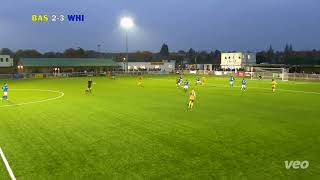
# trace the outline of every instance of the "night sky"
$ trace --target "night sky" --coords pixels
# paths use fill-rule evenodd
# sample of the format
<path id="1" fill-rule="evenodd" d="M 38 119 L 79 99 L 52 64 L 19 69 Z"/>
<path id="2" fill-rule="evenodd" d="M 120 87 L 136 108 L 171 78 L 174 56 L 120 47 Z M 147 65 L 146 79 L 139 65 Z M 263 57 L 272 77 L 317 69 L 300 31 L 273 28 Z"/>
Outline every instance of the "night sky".
<path id="1" fill-rule="evenodd" d="M 61 51 L 68 47 L 90 49 L 97 50 L 97 44 L 101 44 L 100 51 L 115 52 L 125 51 L 125 45 L 124 30 L 119 27 L 119 21 L 122 16 L 133 16 L 136 26 L 129 33 L 129 51 L 146 50 L 158 52 L 162 43 L 168 43 L 170 51 L 187 50 L 191 47 L 197 50 L 213 50 L 217 49 L 225 51 L 238 50 L 244 51 L 248 50 L 253 51 L 266 50 L 271 43 L 274 49 L 282 50 L 287 42 L 291 44 L 295 50 L 305 50 L 320 49 L 320 0 L 186 0 L 5 0 L 0 3 L 0 48 L 7 47 L 14 50 L 21 49 L 36 49 L 42 52 L 47 51 Z M 30 18 L 34 14 L 62 15 L 75 14 L 85 14 L 85 22 L 79 22 L 33 23 Z"/>

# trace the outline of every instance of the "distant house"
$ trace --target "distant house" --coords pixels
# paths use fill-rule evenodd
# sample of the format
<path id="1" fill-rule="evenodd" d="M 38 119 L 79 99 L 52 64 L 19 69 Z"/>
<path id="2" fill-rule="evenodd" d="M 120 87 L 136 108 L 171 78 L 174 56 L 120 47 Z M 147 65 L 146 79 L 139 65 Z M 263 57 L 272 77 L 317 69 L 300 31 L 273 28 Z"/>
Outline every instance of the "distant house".
<path id="1" fill-rule="evenodd" d="M 104 72 L 110 70 L 118 69 L 119 67 L 117 63 L 111 59 L 84 58 L 21 58 L 18 63 L 18 69 L 19 73 L 43 73 L 66 72 Z"/>
<path id="2" fill-rule="evenodd" d="M 131 71 L 159 71 L 172 72 L 174 69 L 175 71 L 175 65 L 176 61 L 174 60 L 159 60 L 157 61 L 155 60 L 151 62 L 128 62 L 128 70 Z M 122 66 L 123 69 L 124 67 L 124 63 L 122 62 L 118 62 L 118 65 Z"/>
<path id="3" fill-rule="evenodd" d="M 246 52 L 224 52 L 226 53 L 221 53 L 221 63 L 220 65 L 222 69 L 231 69 L 231 70 L 235 69 L 239 69 L 251 64 L 256 64 L 256 53 Z"/>
<path id="4" fill-rule="evenodd" d="M 13 58 L 12 58 L 8 55 L 0 55 L 0 67 L 13 67 Z"/>

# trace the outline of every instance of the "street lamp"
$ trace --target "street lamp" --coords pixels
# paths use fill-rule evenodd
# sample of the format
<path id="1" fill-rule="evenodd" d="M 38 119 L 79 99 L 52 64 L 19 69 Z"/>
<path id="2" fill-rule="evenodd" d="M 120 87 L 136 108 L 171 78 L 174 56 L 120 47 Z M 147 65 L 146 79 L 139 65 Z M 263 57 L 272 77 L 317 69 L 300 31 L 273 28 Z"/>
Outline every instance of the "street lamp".
<path id="1" fill-rule="evenodd" d="M 19 65 L 17 66 L 18 70 L 19 73 L 23 72 L 23 68 L 25 68 L 21 65 Z"/>
<path id="2" fill-rule="evenodd" d="M 122 18 L 120 23 L 122 28 L 125 29 L 126 46 L 126 64 L 125 71 L 129 70 L 128 69 L 128 55 L 129 57 L 128 52 L 128 30 L 132 28 L 134 25 L 133 19 L 129 17 L 124 17 Z"/>
<path id="3" fill-rule="evenodd" d="M 126 71 L 125 69 L 126 65 L 126 58 L 124 56 L 123 61 L 123 70 Z"/>

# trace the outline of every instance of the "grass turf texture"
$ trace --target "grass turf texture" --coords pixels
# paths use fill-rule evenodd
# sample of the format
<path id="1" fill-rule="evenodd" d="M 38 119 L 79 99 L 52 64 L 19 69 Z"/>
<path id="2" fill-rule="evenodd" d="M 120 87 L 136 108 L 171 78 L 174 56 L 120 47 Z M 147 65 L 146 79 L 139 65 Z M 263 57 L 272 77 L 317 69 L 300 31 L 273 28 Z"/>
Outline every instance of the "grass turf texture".
<path id="1" fill-rule="evenodd" d="M 207 86 L 196 86 L 197 97 L 193 111 L 187 109 L 188 94 L 175 87 L 176 76 L 152 76 L 144 78 L 144 87 L 137 87 L 137 77 L 119 77 L 116 81 L 103 78 L 92 78 L 97 84 L 93 85 L 93 93 L 85 96 L 84 92 L 88 78 L 48 79 L 8 81 L 10 102 L 0 102 L 0 145 L 2 148 L 17 179 L 161 179 L 320 179 L 320 118 L 319 106 L 320 94 L 310 94 L 283 90 L 320 92 L 320 83 L 298 82 L 278 82 L 278 92 L 271 94 L 271 81 L 248 80 L 248 88 L 246 92 L 241 92 L 240 87 L 228 88 L 228 78 L 209 77 Z M 60 96 L 56 93 L 27 91 L 15 91 L 10 89 L 45 89 L 63 91 L 65 96 L 57 100 L 21 106 L 1 107 L 9 103 L 14 104 Z M 304 170 L 286 169 L 284 162 L 288 160 L 309 160 L 310 166 Z M 2 162 L 0 168 L 0 179 L 9 179 Z M 187 77 L 194 87 L 195 77 Z M 236 79 L 236 85 L 240 86 L 240 79 Z"/>

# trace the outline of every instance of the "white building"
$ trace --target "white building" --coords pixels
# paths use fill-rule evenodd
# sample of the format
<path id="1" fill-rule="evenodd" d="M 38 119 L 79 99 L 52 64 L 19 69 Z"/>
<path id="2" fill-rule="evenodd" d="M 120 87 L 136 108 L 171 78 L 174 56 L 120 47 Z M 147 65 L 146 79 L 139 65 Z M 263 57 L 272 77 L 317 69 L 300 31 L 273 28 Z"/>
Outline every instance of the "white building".
<path id="1" fill-rule="evenodd" d="M 229 53 L 221 53 L 221 68 L 224 69 L 238 69 L 242 68 L 246 65 L 251 64 L 256 64 L 256 55 L 255 53 L 245 52 L 233 52 Z"/>
<path id="2" fill-rule="evenodd" d="M 131 71 L 139 70 L 154 71 L 163 71 L 170 72 L 174 70 L 175 70 L 175 60 L 163 60 L 159 62 L 128 62 L 128 70 Z M 124 67 L 124 63 L 122 62 L 118 62 L 118 65 L 122 67 Z"/>
<path id="3" fill-rule="evenodd" d="M 186 64 L 186 69 L 189 70 L 200 70 L 211 71 L 213 66 L 211 65 L 213 64 Z"/>
<path id="4" fill-rule="evenodd" d="M 12 67 L 13 65 L 13 58 L 12 58 L 8 55 L 0 55 L 0 67 Z"/>

